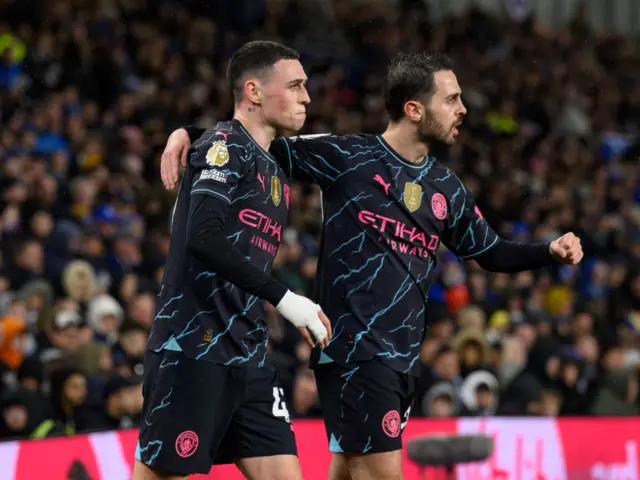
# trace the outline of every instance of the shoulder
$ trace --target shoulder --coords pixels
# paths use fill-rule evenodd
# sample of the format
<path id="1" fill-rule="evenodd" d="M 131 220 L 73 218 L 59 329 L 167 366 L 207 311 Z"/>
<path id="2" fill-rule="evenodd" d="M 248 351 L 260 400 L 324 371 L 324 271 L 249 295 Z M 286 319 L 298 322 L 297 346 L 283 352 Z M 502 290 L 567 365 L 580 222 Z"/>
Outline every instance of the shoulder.
<path id="1" fill-rule="evenodd" d="M 449 168 L 435 159 L 433 159 L 433 163 L 430 169 L 430 176 L 434 186 L 449 198 L 457 192 L 462 193 L 466 193 L 466 190 L 460 178 Z"/>
<path id="2" fill-rule="evenodd" d="M 231 145 L 237 144 L 242 145 L 246 144 L 248 139 L 246 137 L 232 122 L 219 122 L 215 127 L 207 129 L 193 145 L 194 148 L 199 150 L 205 147 L 210 147 L 212 143 L 218 143 L 227 145 L 227 149 Z"/>
<path id="3" fill-rule="evenodd" d="M 213 128 L 206 130 L 202 136 L 195 142 L 192 148 L 191 154 L 194 165 L 198 167 L 223 167 L 230 162 L 249 162 L 253 156 L 248 144 L 246 137 L 243 133 L 234 128 L 227 122 L 221 122 Z"/>
<path id="4" fill-rule="evenodd" d="M 285 145 L 289 152 L 301 153 L 299 152 L 333 156 L 351 155 L 355 152 L 360 152 L 364 149 L 369 149 L 380 145 L 377 141 L 376 136 L 363 134 L 339 135 L 326 133 L 322 134 L 314 134 L 289 137 L 282 140 L 282 145 Z"/>
<path id="5" fill-rule="evenodd" d="M 288 142 L 292 144 L 301 143 L 307 143 L 315 145 L 320 145 L 322 144 L 330 146 L 367 145 L 372 145 L 377 142 L 375 135 L 360 134 L 338 135 L 327 133 L 320 134 L 315 134 L 301 135 L 292 137 L 288 137 Z"/>
<path id="6" fill-rule="evenodd" d="M 349 134 L 343 135 L 339 137 L 341 143 L 346 144 L 350 144 L 356 146 L 382 146 L 378 139 L 378 135 L 359 133 L 356 134 Z"/>

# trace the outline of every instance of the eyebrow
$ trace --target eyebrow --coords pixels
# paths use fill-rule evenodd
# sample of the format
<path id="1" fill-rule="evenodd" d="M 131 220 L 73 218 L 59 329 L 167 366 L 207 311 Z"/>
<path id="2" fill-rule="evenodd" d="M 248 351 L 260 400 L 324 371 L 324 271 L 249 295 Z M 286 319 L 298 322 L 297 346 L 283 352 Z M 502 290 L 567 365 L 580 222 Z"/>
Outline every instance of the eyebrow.
<path id="1" fill-rule="evenodd" d="M 287 85 L 292 86 L 298 84 L 302 84 L 306 85 L 308 80 L 307 78 L 299 78 L 301 79 L 296 79 L 291 81 L 287 83 Z"/>

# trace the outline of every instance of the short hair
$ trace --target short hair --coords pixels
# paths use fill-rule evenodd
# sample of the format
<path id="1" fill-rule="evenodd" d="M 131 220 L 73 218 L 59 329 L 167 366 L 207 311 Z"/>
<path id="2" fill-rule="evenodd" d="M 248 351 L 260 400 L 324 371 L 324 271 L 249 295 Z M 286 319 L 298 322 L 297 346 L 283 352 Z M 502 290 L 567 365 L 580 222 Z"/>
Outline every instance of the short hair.
<path id="1" fill-rule="evenodd" d="M 434 74 L 439 71 L 452 70 L 454 65 L 449 57 L 441 53 L 419 53 L 411 54 L 401 53 L 394 56 L 389 65 L 384 82 L 385 107 L 389 116 L 392 121 L 399 121 L 404 115 L 404 106 L 407 101 L 414 100 L 428 101 L 435 92 Z"/>
<path id="2" fill-rule="evenodd" d="M 485 392 L 492 392 L 492 390 L 490 386 L 486 383 L 484 382 L 482 382 L 478 384 L 476 388 L 476 393 Z"/>
<path id="3" fill-rule="evenodd" d="M 250 75 L 254 75 L 260 78 L 266 77 L 277 62 L 281 60 L 299 60 L 300 56 L 297 51 L 278 43 L 270 41 L 253 41 L 245 44 L 236 51 L 232 57 L 229 64 L 227 74 L 227 81 L 232 90 L 236 104 L 242 97 L 244 80 Z"/>

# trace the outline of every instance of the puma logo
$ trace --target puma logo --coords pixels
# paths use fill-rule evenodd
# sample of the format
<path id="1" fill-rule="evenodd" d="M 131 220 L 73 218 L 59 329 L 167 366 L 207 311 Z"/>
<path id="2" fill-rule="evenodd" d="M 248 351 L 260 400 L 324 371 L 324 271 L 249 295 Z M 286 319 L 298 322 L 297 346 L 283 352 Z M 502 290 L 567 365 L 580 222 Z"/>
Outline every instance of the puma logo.
<path id="1" fill-rule="evenodd" d="M 228 132 L 218 131 L 214 133 L 216 134 L 214 135 L 219 135 L 223 137 L 224 137 L 224 139 L 225 143 L 227 139 L 231 132 Z"/>
<path id="2" fill-rule="evenodd" d="M 258 172 L 257 177 L 258 180 L 261 184 L 264 192 L 266 190 L 264 181 L 264 177 L 259 173 Z"/>
<path id="3" fill-rule="evenodd" d="M 388 196 L 389 194 L 389 188 L 391 184 L 390 182 L 388 183 L 387 184 L 379 174 L 376 174 L 373 179 L 375 181 L 382 185 L 385 191 L 385 195 Z"/>

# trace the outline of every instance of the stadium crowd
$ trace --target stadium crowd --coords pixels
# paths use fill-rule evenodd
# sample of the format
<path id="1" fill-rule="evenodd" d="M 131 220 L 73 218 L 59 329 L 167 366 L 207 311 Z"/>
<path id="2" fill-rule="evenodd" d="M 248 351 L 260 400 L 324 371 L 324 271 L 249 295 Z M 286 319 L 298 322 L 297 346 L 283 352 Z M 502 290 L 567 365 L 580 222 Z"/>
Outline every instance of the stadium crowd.
<path id="1" fill-rule="evenodd" d="M 578 18 L 567 31 L 551 34 L 528 22 L 518 25 L 473 11 L 433 26 L 423 1 L 373 2 L 317 0 L 220 0 L 200 1 L 116 0 L 13 0 L 0 4 L 0 238 L 0 439 L 44 436 L 135 426 L 142 406 L 143 355 L 169 244 L 169 213 L 175 197 L 161 186 L 157 167 L 168 133 L 185 124 L 208 126 L 230 115 L 232 98 L 225 84 L 225 63 L 240 44 L 255 38 L 279 40 L 300 50 L 309 78 L 311 102 L 305 132 L 381 132 L 386 122 L 381 86 L 386 61 L 398 50 L 439 50 L 451 53 L 469 112 L 456 146 L 433 153 L 455 171 L 475 194 L 483 214 L 502 235 L 525 241 L 550 240 L 569 230 L 581 236 L 587 257 L 579 267 L 563 267 L 515 275 L 487 274 L 472 263 L 465 266 L 443 250 L 430 293 L 427 334 L 422 351 L 423 370 L 413 414 L 436 417 L 482 415 L 640 415 L 638 376 L 640 317 L 640 179 L 635 142 L 640 116 L 640 58 L 633 40 L 593 34 Z M 278 277 L 293 290 L 312 295 L 322 218 L 318 193 L 313 187 L 291 186 L 291 218 L 274 264 Z M 271 357 L 280 372 L 294 417 L 318 416 L 320 412 L 312 371 L 306 367 L 310 352 L 294 328 L 268 304 Z"/>

